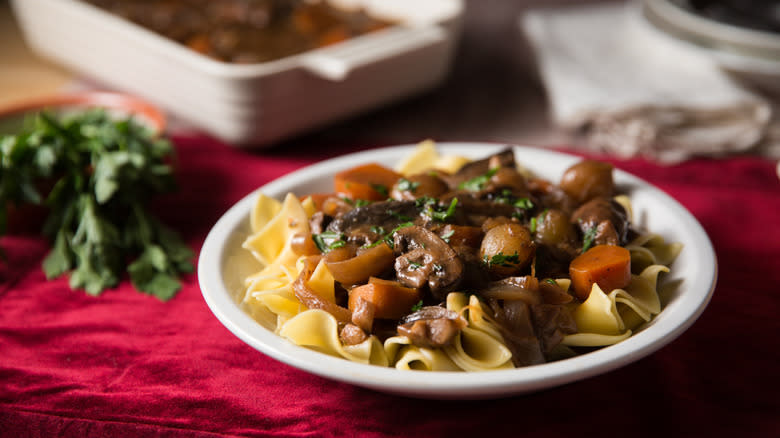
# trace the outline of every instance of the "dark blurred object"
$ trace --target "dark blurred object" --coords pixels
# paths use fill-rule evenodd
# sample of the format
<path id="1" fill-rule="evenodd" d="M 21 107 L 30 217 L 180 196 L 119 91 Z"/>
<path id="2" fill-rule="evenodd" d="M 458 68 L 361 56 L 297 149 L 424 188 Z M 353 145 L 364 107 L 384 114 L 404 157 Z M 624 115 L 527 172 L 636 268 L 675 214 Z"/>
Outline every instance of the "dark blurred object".
<path id="1" fill-rule="evenodd" d="M 780 33 L 780 2 L 776 0 L 680 0 L 678 4 L 703 17 L 735 26 L 771 32 Z"/>
<path id="2" fill-rule="evenodd" d="M 361 10 L 348 11 L 336 8 L 324 2 L 307 2 L 299 0 L 222 0 L 218 1 L 200 0 L 83 0 L 89 3 L 115 14 L 184 45 L 200 53 L 221 61 L 244 64 L 270 61 L 336 43 L 373 31 L 388 27 L 392 23 L 370 17 Z"/>

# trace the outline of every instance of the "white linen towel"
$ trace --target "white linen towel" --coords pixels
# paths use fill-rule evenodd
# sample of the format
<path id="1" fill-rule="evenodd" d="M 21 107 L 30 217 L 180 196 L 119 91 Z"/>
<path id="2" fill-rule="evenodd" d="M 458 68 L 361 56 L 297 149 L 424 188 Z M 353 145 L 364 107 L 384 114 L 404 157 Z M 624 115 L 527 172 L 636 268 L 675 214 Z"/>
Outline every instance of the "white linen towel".
<path id="1" fill-rule="evenodd" d="M 772 106 L 766 99 L 741 87 L 706 56 L 651 27 L 643 18 L 636 3 L 607 3 L 593 5 L 530 10 L 521 17 L 520 23 L 535 52 L 540 75 L 547 91 L 554 122 L 560 126 L 586 135 L 588 145 L 600 151 L 623 157 L 642 156 L 669 163 L 681 161 L 693 156 L 718 156 L 738 152 L 753 151 L 767 136 L 772 122 Z"/>

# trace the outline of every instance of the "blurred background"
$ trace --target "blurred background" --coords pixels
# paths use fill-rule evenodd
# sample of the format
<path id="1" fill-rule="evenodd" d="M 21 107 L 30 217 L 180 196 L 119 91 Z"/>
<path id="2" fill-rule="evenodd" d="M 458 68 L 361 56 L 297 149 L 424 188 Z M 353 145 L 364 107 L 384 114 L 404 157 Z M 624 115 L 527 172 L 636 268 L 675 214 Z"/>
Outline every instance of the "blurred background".
<path id="1" fill-rule="evenodd" d="M 599 38 L 619 42 L 624 23 L 612 20 L 603 14 L 638 6 L 640 2 L 609 2 L 561 0 L 465 0 L 461 34 L 450 70 L 438 87 L 289 138 L 284 142 L 350 143 L 371 145 L 418 142 L 422 139 L 495 141 L 531 145 L 579 145 L 619 156 L 646 155 L 672 162 L 687 158 L 689 154 L 670 151 L 690 148 L 691 154 L 720 155 L 724 153 L 753 151 L 762 155 L 778 156 L 777 128 L 772 107 L 777 101 L 771 86 L 780 87 L 780 58 L 768 62 L 771 75 L 764 78 L 764 87 L 741 94 L 741 84 L 734 85 L 726 75 L 704 80 L 706 84 L 727 82 L 727 92 L 704 103 L 718 106 L 714 112 L 694 113 L 679 112 L 627 114 L 623 109 L 667 103 L 676 110 L 689 104 L 672 85 L 679 80 L 682 88 L 701 82 L 697 76 L 702 66 L 684 66 L 678 53 L 669 57 L 664 65 L 656 65 L 666 76 L 658 80 L 649 74 L 634 85 L 612 71 L 619 61 L 609 61 L 621 48 L 599 46 Z M 0 108 L 23 99 L 86 88 L 107 88 L 104 84 L 69 71 L 34 54 L 26 44 L 7 0 L 0 1 Z M 603 118 L 602 105 L 620 106 L 621 114 Z M 731 2 L 757 8 L 771 8 L 773 1 Z M 598 90 L 602 95 L 563 95 L 571 90 Z M 668 150 L 655 153 L 647 142 L 665 142 Z M 623 51 L 628 57 L 653 51 L 639 47 Z M 687 128 L 700 122 L 708 130 L 704 136 Z M 197 126 L 176 120 L 173 128 L 197 130 Z M 605 75 L 588 83 L 585 79 L 600 67 Z M 729 127 L 712 129 L 713 119 L 730 121 Z M 649 90 L 660 87 L 654 95 L 633 95 L 632 90 Z M 566 51 L 589 52 L 588 57 L 566 57 Z M 697 90 L 690 95 L 709 96 L 713 88 Z M 734 141 L 712 141 L 726 132 Z M 589 35 L 596 27 L 613 35 Z M 576 45 L 592 36 L 595 46 Z M 687 79 L 671 68 L 686 69 Z M 706 143 L 701 151 L 689 145 Z M 637 67 L 625 76 L 636 76 Z M 613 143 L 637 143 L 630 147 Z M 523 21 L 529 13 L 535 19 Z M 590 18 L 590 24 L 576 27 Z M 600 26 L 599 21 L 615 25 Z M 560 76 L 564 69 L 569 77 Z M 592 111 L 587 117 L 580 115 Z"/>

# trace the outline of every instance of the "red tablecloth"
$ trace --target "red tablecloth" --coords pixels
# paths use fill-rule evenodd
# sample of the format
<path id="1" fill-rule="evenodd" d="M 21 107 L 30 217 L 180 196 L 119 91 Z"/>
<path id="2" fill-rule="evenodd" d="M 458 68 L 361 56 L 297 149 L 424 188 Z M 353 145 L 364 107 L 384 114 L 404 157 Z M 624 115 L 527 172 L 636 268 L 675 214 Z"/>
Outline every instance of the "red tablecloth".
<path id="1" fill-rule="evenodd" d="M 642 160 L 614 161 L 617 167 L 642 177 L 675 197 L 699 219 L 714 243 L 719 263 L 719 278 L 712 302 L 701 318 L 679 338 L 655 354 L 611 373 L 545 391 L 501 400 L 450 402 L 405 399 L 315 377 L 270 359 L 237 339 L 214 318 L 201 296 L 196 275 L 189 276 L 178 296 L 167 304 L 134 291 L 127 282 L 95 299 L 69 289 L 65 278 L 47 282 L 39 266 L 48 246 L 34 232 L 3 237 L 7 260 L 0 269 L 0 436 L 14 436 L 435 436 L 454 434 L 565 437 L 609 435 L 634 436 L 722 436 L 727 433 L 758 437 L 778 434 L 780 399 L 776 394 L 780 303 L 780 187 L 772 162 L 748 157 L 723 160 L 697 160 L 666 168 Z M 290 171 L 323 158 L 358 149 L 354 147 L 315 147 L 255 152 L 236 150 L 203 138 L 177 138 L 180 191 L 155 204 L 162 218 L 180 231 L 197 252 L 212 225 L 228 207 L 255 188 Z"/>

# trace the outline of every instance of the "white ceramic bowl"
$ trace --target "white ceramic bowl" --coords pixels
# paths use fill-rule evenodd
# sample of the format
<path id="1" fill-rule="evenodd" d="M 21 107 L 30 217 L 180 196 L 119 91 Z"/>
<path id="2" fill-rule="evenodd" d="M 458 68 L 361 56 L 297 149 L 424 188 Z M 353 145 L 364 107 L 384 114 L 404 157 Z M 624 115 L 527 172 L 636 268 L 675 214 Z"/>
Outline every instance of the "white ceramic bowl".
<path id="1" fill-rule="evenodd" d="M 447 399 L 494 398 L 539 390 L 586 378 L 618 368 L 652 353 L 676 338 L 694 322 L 708 304 L 716 282 L 716 260 L 711 243 L 697 220 L 680 204 L 660 190 L 633 176 L 619 170 L 615 171 L 616 185 L 632 198 L 636 223 L 662 235 L 669 241 L 683 242 L 684 247 L 665 281 L 683 280 L 659 315 L 624 342 L 573 358 L 525 368 L 474 373 L 406 371 L 350 362 L 294 345 L 262 326 L 243 311 L 238 303 L 243 292 L 242 279 L 259 267 L 240 245 L 249 233 L 249 213 L 259 192 L 281 199 L 288 191 L 300 194 L 327 191 L 335 172 L 366 162 L 395 163 L 410 153 L 414 145 L 364 151 L 325 161 L 289 174 L 262 187 L 247 196 L 226 212 L 210 232 L 202 248 L 198 264 L 198 276 L 203 296 L 216 317 L 235 335 L 256 349 L 284 363 L 321 376 L 385 392 L 417 397 Z M 541 176 L 556 182 L 567 167 L 577 161 L 576 157 L 541 149 L 514 147 L 517 161 Z M 445 143 L 437 145 L 441 152 L 480 158 L 502 149 L 502 145 L 478 143 Z"/>
<path id="2" fill-rule="evenodd" d="M 757 30 L 716 21 L 697 14 L 685 8 L 684 4 L 689 2 L 681 0 L 641 0 L 639 4 L 642 16 L 653 29 L 676 39 L 681 43 L 709 57 L 723 69 L 768 91 L 780 93 L 780 35 L 767 31 Z"/>
<path id="3" fill-rule="evenodd" d="M 342 43 L 269 62 L 247 65 L 230 64 L 213 60 L 117 16 L 77 0 L 12 0 L 11 5 L 27 42 L 34 51 L 75 71 L 122 90 L 141 96 L 193 124 L 232 144 L 243 146 L 266 146 L 282 139 L 432 87 L 441 82 L 448 70 L 458 37 L 463 9 L 462 0 L 328 0 L 334 3 L 361 5 L 373 15 L 398 21 L 403 24 L 352 39 Z"/>

